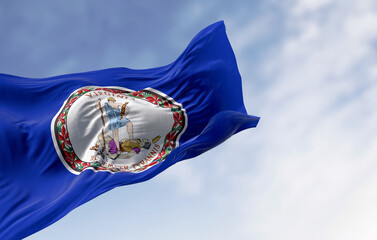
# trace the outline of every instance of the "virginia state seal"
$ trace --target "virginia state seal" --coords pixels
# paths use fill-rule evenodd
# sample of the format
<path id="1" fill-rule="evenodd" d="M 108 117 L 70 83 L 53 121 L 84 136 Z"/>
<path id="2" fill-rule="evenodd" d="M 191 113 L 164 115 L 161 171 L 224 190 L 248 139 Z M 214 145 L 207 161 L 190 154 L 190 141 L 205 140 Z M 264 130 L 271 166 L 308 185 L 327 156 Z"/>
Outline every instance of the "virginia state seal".
<path id="1" fill-rule="evenodd" d="M 182 105 L 167 95 L 157 90 L 149 88 L 139 91 L 135 91 L 119 87 L 105 87 L 89 86 L 78 89 L 71 94 L 51 122 L 51 132 L 56 151 L 65 167 L 72 173 L 77 175 L 88 168 L 94 171 L 125 172 L 139 173 L 165 160 L 168 155 L 178 146 L 180 137 L 184 132 L 187 126 L 187 117 L 186 112 Z"/>

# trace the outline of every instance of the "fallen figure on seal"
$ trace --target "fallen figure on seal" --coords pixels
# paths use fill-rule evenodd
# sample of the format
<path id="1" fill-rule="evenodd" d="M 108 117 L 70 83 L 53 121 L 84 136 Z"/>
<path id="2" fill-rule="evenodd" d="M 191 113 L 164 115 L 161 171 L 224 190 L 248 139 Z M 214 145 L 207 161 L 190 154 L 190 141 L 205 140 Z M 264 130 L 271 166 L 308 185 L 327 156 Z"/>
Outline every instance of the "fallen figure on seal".
<path id="1" fill-rule="evenodd" d="M 89 149 L 94 150 L 100 155 L 104 155 L 103 151 L 104 143 L 105 138 L 107 149 L 108 149 L 107 154 L 111 159 L 126 159 L 131 157 L 137 154 L 139 154 L 142 149 L 149 149 L 151 146 L 151 142 L 155 143 L 160 139 L 160 135 L 156 137 L 151 141 L 145 138 L 141 139 L 133 139 L 133 142 L 129 139 L 122 139 L 119 144 L 120 148 L 120 154 L 117 154 L 117 148 L 114 139 L 108 135 L 104 135 L 103 136 L 101 132 L 98 136 L 96 144 Z"/>

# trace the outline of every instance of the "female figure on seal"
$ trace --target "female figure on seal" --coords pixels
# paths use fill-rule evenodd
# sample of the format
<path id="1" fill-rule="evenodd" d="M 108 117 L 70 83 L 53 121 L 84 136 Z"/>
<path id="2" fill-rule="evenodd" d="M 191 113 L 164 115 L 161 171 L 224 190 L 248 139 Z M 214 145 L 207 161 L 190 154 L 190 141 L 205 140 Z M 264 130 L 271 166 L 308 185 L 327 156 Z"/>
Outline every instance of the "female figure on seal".
<path id="1" fill-rule="evenodd" d="M 113 138 L 117 148 L 118 152 L 117 151 L 118 155 L 120 152 L 119 139 L 119 128 L 120 128 L 126 125 L 127 127 L 127 131 L 129 135 L 129 138 L 132 142 L 133 138 L 133 125 L 131 121 L 127 118 L 125 117 L 129 112 L 130 110 L 128 106 L 127 107 L 128 102 L 124 103 L 125 104 L 117 103 L 116 104 L 116 100 L 112 97 L 110 97 L 106 100 L 109 101 L 103 105 L 101 103 L 101 99 L 97 99 L 96 109 L 100 108 L 105 107 L 105 109 L 106 113 L 110 120 L 109 126 L 108 126 L 110 131 L 111 130 L 113 134 Z"/>

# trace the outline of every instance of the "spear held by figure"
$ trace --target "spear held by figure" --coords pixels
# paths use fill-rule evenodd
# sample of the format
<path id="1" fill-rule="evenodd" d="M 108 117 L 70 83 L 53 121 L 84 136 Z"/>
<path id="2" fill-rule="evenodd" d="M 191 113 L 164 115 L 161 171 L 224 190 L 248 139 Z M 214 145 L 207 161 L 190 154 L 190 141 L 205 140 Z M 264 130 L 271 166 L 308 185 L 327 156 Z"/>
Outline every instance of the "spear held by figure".
<path id="1" fill-rule="evenodd" d="M 98 102 L 97 100 L 97 102 L 99 106 L 99 108 L 101 112 L 101 117 L 103 125 L 101 132 L 102 132 L 102 136 L 104 144 L 104 145 L 101 151 L 100 150 L 100 155 L 102 155 L 106 148 L 105 144 L 106 142 L 105 143 L 105 138 L 104 133 L 105 123 L 103 115 L 103 111 L 101 105 L 100 100 L 100 98 Z"/>

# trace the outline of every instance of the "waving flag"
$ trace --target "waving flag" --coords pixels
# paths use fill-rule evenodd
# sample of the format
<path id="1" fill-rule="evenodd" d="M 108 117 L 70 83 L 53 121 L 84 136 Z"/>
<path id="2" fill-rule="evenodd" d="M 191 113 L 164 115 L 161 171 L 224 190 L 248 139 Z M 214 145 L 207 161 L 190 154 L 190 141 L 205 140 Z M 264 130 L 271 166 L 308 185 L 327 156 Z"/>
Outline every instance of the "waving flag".
<path id="1" fill-rule="evenodd" d="M 179 58 L 169 65 L 157 68 L 142 70 L 135 70 L 124 68 L 116 68 L 73 74 L 41 79 L 33 79 L 0 74 L 0 144 L 2 151 L 0 162 L 0 239 L 21 239 L 46 227 L 61 218 L 75 208 L 101 194 L 115 187 L 144 181 L 153 177 L 175 163 L 198 155 L 216 146 L 237 132 L 256 126 L 259 118 L 247 114 L 243 103 L 241 80 L 234 55 L 226 35 L 223 22 L 218 22 L 202 30 L 191 42 Z"/>

